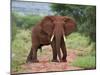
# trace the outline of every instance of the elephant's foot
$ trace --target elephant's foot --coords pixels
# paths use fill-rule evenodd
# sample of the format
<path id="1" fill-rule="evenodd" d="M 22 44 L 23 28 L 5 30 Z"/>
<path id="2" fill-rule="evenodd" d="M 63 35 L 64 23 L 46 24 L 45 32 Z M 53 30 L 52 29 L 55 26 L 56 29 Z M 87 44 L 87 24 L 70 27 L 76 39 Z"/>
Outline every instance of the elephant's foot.
<path id="1" fill-rule="evenodd" d="M 66 59 L 62 59 L 62 60 L 59 61 L 61 62 L 67 62 L 67 60 Z"/>
<path id="2" fill-rule="evenodd" d="M 31 61 L 34 63 L 38 63 L 40 61 L 37 59 Z"/>
<path id="3" fill-rule="evenodd" d="M 26 60 L 26 63 L 32 63 L 32 60 Z"/>
<path id="4" fill-rule="evenodd" d="M 60 62 L 56 59 L 52 59 L 52 62 Z"/>
<path id="5" fill-rule="evenodd" d="M 36 59 L 34 60 L 27 60 L 26 63 L 38 63 L 40 61 Z"/>

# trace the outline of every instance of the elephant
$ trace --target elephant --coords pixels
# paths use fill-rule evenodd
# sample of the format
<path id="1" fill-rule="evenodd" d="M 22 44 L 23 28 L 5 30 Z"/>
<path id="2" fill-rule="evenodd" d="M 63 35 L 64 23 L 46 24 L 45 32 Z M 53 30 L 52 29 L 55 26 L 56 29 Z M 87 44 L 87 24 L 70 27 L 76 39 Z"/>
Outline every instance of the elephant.
<path id="1" fill-rule="evenodd" d="M 40 22 L 32 28 L 32 36 L 31 34 L 32 41 L 32 45 L 29 55 L 28 54 L 26 62 L 34 62 L 32 63 L 36 62 L 40 62 L 39 61 L 37 58 L 37 50 L 43 46 L 46 45 L 51 45 L 52 49 L 53 59 L 52 57 L 52 62 L 65 62 L 67 61 L 66 56 L 67 58 L 67 53 L 65 43 L 65 36 L 67 36 L 72 33 L 75 29 L 76 28 L 76 24 L 75 20 L 74 20 L 71 18 L 67 16 L 45 16 L 42 20 L 41 22 Z M 61 51 L 63 55 L 61 58 Z M 58 55 L 59 61 L 57 58 Z"/>

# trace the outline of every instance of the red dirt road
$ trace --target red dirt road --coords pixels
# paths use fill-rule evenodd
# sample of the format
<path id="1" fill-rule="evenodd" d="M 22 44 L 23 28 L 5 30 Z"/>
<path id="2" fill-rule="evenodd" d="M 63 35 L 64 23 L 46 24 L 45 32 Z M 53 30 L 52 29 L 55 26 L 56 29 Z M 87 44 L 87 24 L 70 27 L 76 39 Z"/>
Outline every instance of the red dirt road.
<path id="1" fill-rule="evenodd" d="M 44 46 L 43 51 L 48 50 L 48 52 L 43 52 L 42 54 L 40 53 L 41 52 L 37 53 L 41 55 L 38 55 L 38 60 L 39 58 L 39 63 L 24 64 L 21 66 L 24 70 L 25 73 L 30 72 L 44 72 L 57 71 L 63 71 L 67 70 L 65 71 L 70 70 L 77 70 L 82 69 L 82 68 L 70 66 L 69 64 L 72 62 L 73 62 L 73 59 L 74 61 L 77 56 L 75 52 L 73 51 L 75 50 L 71 51 L 73 50 L 70 51 L 69 49 L 67 54 L 68 54 L 67 58 L 67 62 L 51 62 L 52 57 L 49 56 L 52 56 L 52 52 L 50 47 L 45 47 Z"/>

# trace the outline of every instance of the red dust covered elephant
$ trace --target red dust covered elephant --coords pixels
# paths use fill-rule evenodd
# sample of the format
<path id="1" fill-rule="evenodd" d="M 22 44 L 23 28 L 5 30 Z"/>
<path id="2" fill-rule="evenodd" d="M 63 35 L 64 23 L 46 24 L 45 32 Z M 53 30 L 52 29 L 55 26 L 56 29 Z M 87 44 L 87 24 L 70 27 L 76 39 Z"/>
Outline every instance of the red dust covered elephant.
<path id="1" fill-rule="evenodd" d="M 75 30 L 76 24 L 74 20 L 66 16 L 47 16 L 45 17 L 44 17 L 42 21 L 34 27 L 33 26 L 32 33 L 32 45 L 31 50 L 27 58 L 26 62 L 39 62 L 37 58 L 37 51 L 40 47 L 41 49 L 41 46 L 45 45 L 49 45 L 50 44 L 52 48 L 53 57 L 52 62 L 58 62 L 57 56 L 58 54 L 59 60 L 59 61 L 64 62 L 68 61 L 66 60 L 67 54 L 65 43 L 64 41 L 65 37 L 66 36 L 73 32 Z M 61 57 L 60 49 L 62 52 L 63 56 Z"/>

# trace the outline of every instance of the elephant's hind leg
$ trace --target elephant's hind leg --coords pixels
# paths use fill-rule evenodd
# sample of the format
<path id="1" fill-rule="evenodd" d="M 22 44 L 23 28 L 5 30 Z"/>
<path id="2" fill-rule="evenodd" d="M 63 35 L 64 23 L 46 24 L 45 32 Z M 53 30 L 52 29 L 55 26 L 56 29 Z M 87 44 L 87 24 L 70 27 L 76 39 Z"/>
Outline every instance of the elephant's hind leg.
<path id="1" fill-rule="evenodd" d="M 27 58 L 26 63 L 31 62 L 32 62 L 32 57 L 33 53 L 32 52 L 32 47 L 30 51 L 30 52 Z"/>
<path id="2" fill-rule="evenodd" d="M 28 56 L 26 61 L 27 63 L 32 62 L 30 63 L 39 62 L 37 59 L 37 48 L 34 48 L 32 47 L 30 52 Z"/>
<path id="3" fill-rule="evenodd" d="M 63 56 L 61 61 L 64 62 L 68 61 L 66 60 L 67 54 L 65 43 L 63 38 L 62 36 L 61 44 L 61 48 Z"/>

